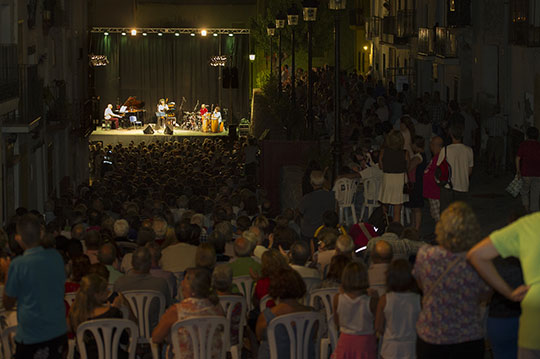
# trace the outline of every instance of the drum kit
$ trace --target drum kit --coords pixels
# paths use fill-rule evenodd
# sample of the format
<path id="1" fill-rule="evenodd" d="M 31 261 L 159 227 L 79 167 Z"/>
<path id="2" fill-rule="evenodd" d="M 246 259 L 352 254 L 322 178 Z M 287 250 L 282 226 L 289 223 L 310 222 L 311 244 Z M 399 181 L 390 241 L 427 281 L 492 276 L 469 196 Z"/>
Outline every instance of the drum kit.
<path id="1" fill-rule="evenodd" d="M 198 112 L 190 112 L 184 111 L 183 122 L 179 127 L 184 130 L 208 132 L 217 133 L 223 131 L 223 124 L 209 112 L 208 112 L 201 116 Z"/>

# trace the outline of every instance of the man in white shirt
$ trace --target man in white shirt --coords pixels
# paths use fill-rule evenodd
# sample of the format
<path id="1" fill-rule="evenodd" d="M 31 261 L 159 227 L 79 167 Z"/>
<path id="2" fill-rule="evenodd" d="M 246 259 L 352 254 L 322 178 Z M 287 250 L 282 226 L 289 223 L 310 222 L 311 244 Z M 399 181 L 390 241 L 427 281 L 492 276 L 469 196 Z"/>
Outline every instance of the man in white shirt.
<path id="1" fill-rule="evenodd" d="M 118 118 L 121 118 L 122 116 L 114 114 L 113 109 L 112 111 L 113 106 L 112 104 L 108 104 L 108 105 L 104 112 L 104 119 L 115 123 L 115 128 L 118 129 L 119 127 L 119 122 Z"/>
<path id="2" fill-rule="evenodd" d="M 453 143 L 444 147 L 441 151 L 438 158 L 437 165 L 440 165 L 445 158 L 450 167 L 449 183 L 441 189 L 440 207 L 441 213 L 454 201 L 467 201 L 469 189 L 469 178 L 472 173 L 474 162 L 473 149 L 462 143 L 464 127 L 462 123 L 454 122 L 451 126 L 449 131 Z"/>
<path id="3" fill-rule="evenodd" d="M 290 260 L 290 264 L 291 268 L 295 270 L 299 273 L 302 278 L 320 278 L 320 272 L 315 268 L 311 268 L 306 266 L 306 265 L 311 253 L 308 244 L 304 241 L 296 241 L 290 248 L 289 254 Z"/>

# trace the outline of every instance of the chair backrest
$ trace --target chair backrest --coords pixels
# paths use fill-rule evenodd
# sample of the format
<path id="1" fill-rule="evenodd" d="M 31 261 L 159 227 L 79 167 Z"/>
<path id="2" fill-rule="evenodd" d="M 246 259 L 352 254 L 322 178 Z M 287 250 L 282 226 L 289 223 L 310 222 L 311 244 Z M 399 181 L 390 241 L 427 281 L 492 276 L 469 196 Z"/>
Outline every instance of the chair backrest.
<path id="1" fill-rule="evenodd" d="M 235 309 L 239 305 L 241 306 L 240 311 L 240 321 L 238 325 L 238 333 L 239 343 L 233 343 L 231 338 L 231 345 L 235 345 L 240 344 L 243 337 L 244 326 L 246 325 L 247 319 L 247 305 L 246 300 L 243 296 L 235 295 L 230 295 L 226 296 L 219 296 L 219 300 L 229 322 L 231 332 L 233 329 L 233 314 Z"/>
<path id="2" fill-rule="evenodd" d="M 130 342 L 128 347 L 129 359 L 134 359 L 135 356 L 138 332 L 137 325 L 132 321 L 125 319 L 97 319 L 84 322 L 77 327 L 77 344 L 81 358 L 88 358 L 84 338 L 85 332 L 90 332 L 94 338 L 96 343 L 98 355 L 98 359 L 117 359 L 120 340 L 122 333 L 127 330 L 129 333 Z"/>
<path id="3" fill-rule="evenodd" d="M 277 330 L 288 335 L 290 346 L 289 359 L 303 359 L 308 357 L 310 348 L 315 349 L 315 358 L 319 358 L 319 344 L 321 337 L 321 331 L 324 318 L 321 313 L 313 312 L 298 312 L 279 316 L 271 320 L 268 325 L 267 332 L 268 340 L 270 351 L 270 359 L 278 359 L 278 353 L 276 337 Z"/>
<path id="4" fill-rule="evenodd" d="M 325 288 L 321 289 L 315 289 L 310 292 L 310 299 L 309 306 L 316 308 L 317 302 L 321 303 L 325 310 L 327 320 L 332 316 L 333 310 L 332 304 L 334 295 L 338 292 L 338 288 Z"/>
<path id="5" fill-rule="evenodd" d="M 227 351 L 229 347 L 229 335 L 230 331 L 229 322 L 226 317 L 218 316 L 200 316 L 178 321 L 171 327 L 171 339 L 173 348 L 174 358 L 181 358 L 181 353 L 179 341 L 179 329 L 184 328 L 189 335 L 193 349 L 194 355 L 193 359 L 212 359 L 212 342 L 218 330 L 222 329 L 222 346 L 218 358 L 225 359 Z"/>
<path id="6" fill-rule="evenodd" d="M 268 294 L 264 296 L 261 298 L 259 306 L 261 314 L 264 310 L 265 310 L 267 306 L 267 302 L 274 299 Z"/>
<path id="7" fill-rule="evenodd" d="M 11 326 L 2 330 L 1 337 L 2 349 L 4 358 L 9 359 L 11 359 L 15 353 L 15 346 L 14 337 L 17 327 L 18 326 Z"/>
<path id="8" fill-rule="evenodd" d="M 312 277 L 314 278 L 308 277 L 303 277 L 306 287 L 306 292 L 304 304 L 305 302 L 306 304 L 310 302 L 310 294 L 313 289 L 317 287 L 321 283 L 321 279 L 317 277 Z"/>
<path id="9" fill-rule="evenodd" d="M 331 349 L 332 347 L 332 352 L 336 349 L 338 338 L 338 331 L 334 321 L 334 318 L 333 313 L 328 319 L 328 338 L 330 339 Z"/>
<path id="10" fill-rule="evenodd" d="M 382 178 L 376 177 L 369 177 L 371 178 L 366 178 L 363 180 L 364 192 L 364 200 L 367 201 L 374 201 L 378 200 L 380 190 L 381 186 Z"/>
<path id="11" fill-rule="evenodd" d="M 131 309 L 137 318 L 139 330 L 139 336 L 145 338 L 150 338 L 152 330 L 150 322 L 152 318 L 150 316 L 151 304 L 156 302 L 159 307 L 157 319 L 158 322 L 165 310 L 165 306 L 166 302 L 165 297 L 161 292 L 155 291 L 140 291 L 136 290 L 134 291 L 125 291 L 121 293 L 126 299 L 130 305 Z"/>
<path id="12" fill-rule="evenodd" d="M 73 304 L 75 300 L 77 293 L 78 292 L 72 292 L 70 293 L 65 293 L 64 298 L 68 304 L 70 308 Z"/>
<path id="13" fill-rule="evenodd" d="M 351 205 L 353 203 L 354 195 L 357 189 L 357 183 L 355 180 L 347 178 L 339 178 L 335 183 L 333 189 L 335 194 L 336 202 L 341 206 Z"/>
<path id="14" fill-rule="evenodd" d="M 126 255 L 128 253 L 133 253 L 138 247 L 138 245 L 134 243 L 119 241 L 121 242 L 116 242 L 117 245 L 120 250 L 122 257 Z M 130 116 L 130 120 L 131 122 L 131 118 Z"/>
<path id="15" fill-rule="evenodd" d="M 252 310 L 252 295 L 253 285 L 254 283 L 252 278 L 248 275 L 249 276 L 238 276 L 233 278 L 233 282 L 237 287 L 240 292 L 246 299 L 248 310 L 248 311 Z"/>

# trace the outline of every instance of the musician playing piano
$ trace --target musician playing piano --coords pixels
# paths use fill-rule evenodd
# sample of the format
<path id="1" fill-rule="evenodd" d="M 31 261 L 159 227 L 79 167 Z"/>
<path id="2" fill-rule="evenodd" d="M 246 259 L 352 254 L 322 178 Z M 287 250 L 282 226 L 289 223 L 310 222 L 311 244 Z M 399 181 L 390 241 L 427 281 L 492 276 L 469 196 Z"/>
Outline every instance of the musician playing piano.
<path id="1" fill-rule="evenodd" d="M 108 104 L 108 105 L 104 112 L 104 119 L 115 123 L 115 129 L 118 129 L 119 127 L 119 122 L 118 118 L 122 118 L 122 116 L 115 114 L 112 109 L 113 107 L 113 105 L 112 104 Z"/>
<path id="2" fill-rule="evenodd" d="M 157 124 L 159 128 L 164 127 L 165 123 L 166 116 L 167 116 L 166 112 L 168 109 L 165 99 L 160 99 L 157 108 L 158 123 Z"/>

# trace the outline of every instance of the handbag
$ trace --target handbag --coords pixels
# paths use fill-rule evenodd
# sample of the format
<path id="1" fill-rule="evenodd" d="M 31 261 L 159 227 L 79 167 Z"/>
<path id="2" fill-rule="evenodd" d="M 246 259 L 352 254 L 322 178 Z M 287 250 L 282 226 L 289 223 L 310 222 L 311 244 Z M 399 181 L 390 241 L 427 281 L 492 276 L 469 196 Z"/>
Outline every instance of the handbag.
<path id="1" fill-rule="evenodd" d="M 384 206 L 380 206 L 376 208 L 375 208 L 368 220 L 368 223 L 372 225 L 375 229 L 377 233 L 383 233 L 386 229 L 389 223 L 389 221 L 388 216 L 383 207 Z"/>
<path id="2" fill-rule="evenodd" d="M 514 178 L 506 188 L 506 192 L 507 192 L 514 197 L 518 196 L 521 190 L 523 184 L 523 180 L 516 175 Z"/>
<path id="3" fill-rule="evenodd" d="M 437 183 L 440 187 L 445 187 L 448 183 L 452 188 L 450 177 L 451 179 L 451 168 L 447 160 L 447 146 L 444 147 L 445 151 L 445 154 L 442 162 L 436 167 L 434 175 Z"/>

